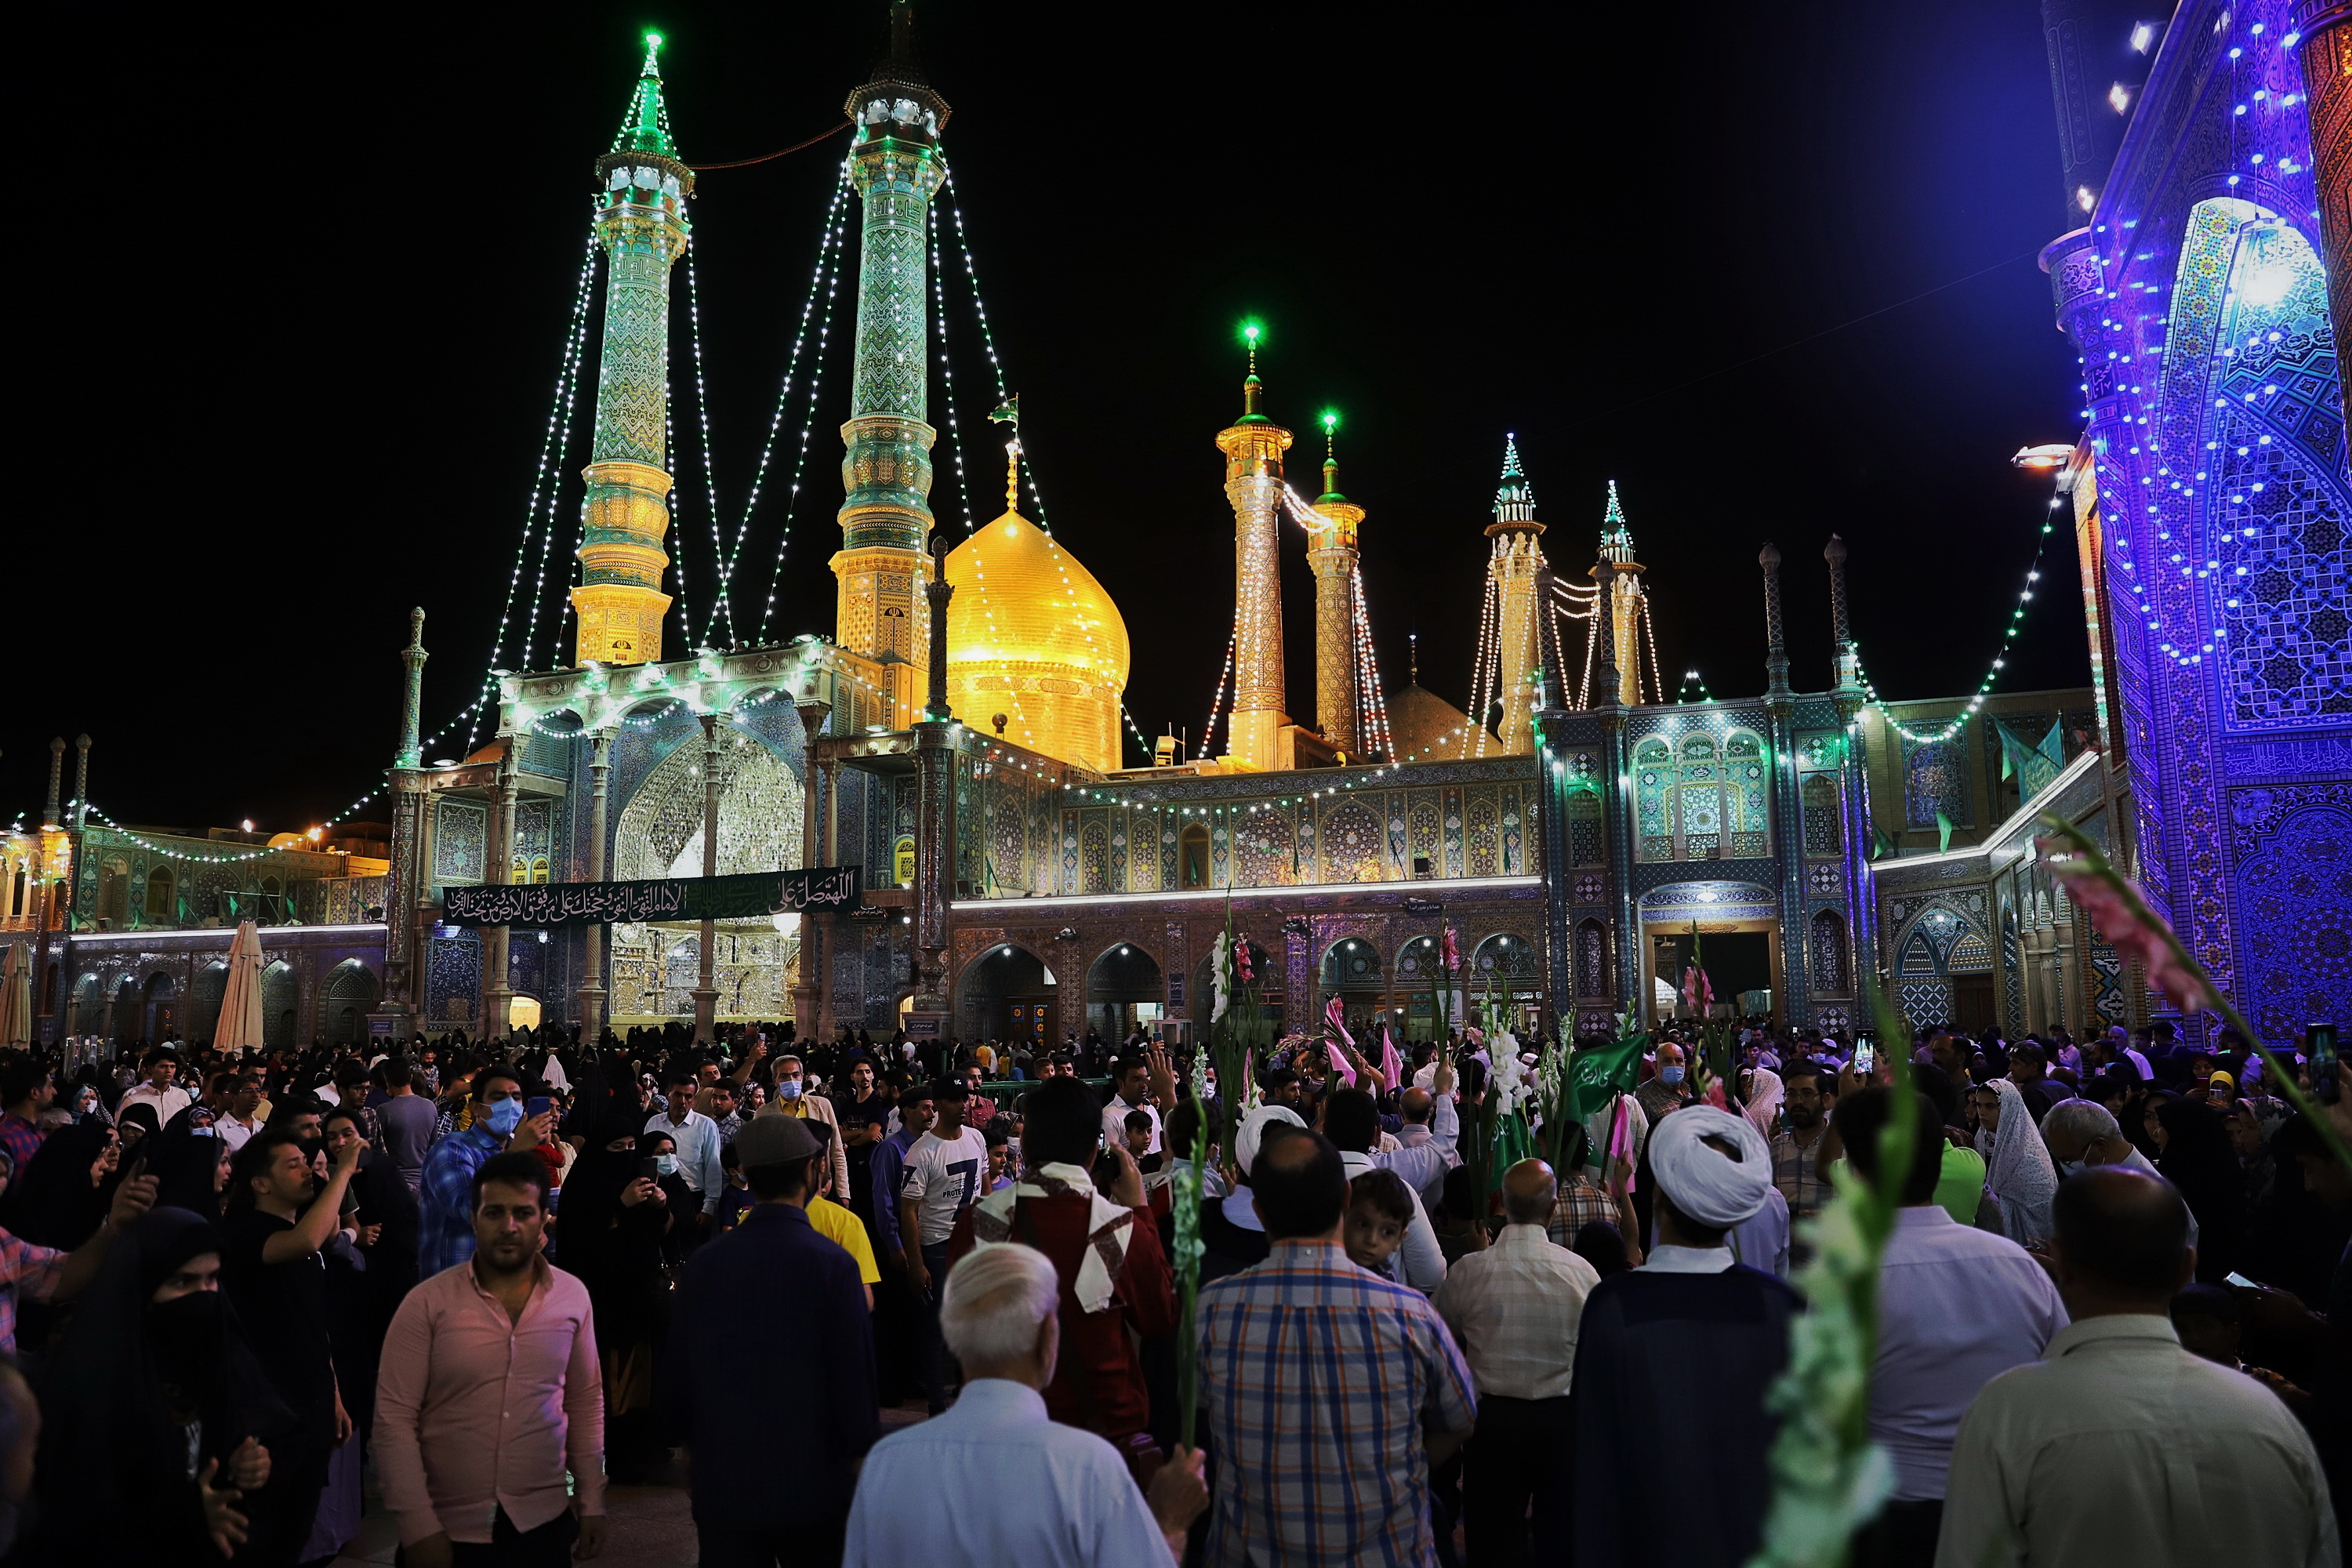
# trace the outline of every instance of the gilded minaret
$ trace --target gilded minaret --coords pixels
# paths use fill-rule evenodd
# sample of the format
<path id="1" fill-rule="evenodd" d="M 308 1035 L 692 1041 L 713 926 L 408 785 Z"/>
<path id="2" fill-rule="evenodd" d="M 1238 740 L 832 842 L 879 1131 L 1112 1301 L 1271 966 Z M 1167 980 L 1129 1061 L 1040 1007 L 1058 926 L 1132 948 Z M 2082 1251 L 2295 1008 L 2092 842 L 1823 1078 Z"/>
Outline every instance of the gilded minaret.
<path id="1" fill-rule="evenodd" d="M 1316 654 L 1317 716 L 1324 739 L 1336 750 L 1353 758 L 1365 750 L 1356 677 L 1355 639 L 1358 611 L 1356 590 L 1360 524 L 1365 511 L 1337 490 L 1336 414 L 1324 415 L 1328 455 L 1323 468 L 1324 489 L 1313 505 L 1328 525 L 1316 533 L 1307 556 L 1316 579 Z"/>
<path id="2" fill-rule="evenodd" d="M 1645 569 L 1634 557 L 1633 547 L 1617 493 L 1615 480 L 1611 479 L 1600 552 L 1614 565 L 1609 590 L 1613 595 L 1612 624 L 1619 689 L 1616 700 L 1626 706 L 1639 705 L 1642 638 L 1646 610 L 1640 575 Z"/>
<path id="3" fill-rule="evenodd" d="M 586 469 L 581 584 L 571 593 L 578 622 L 576 662 L 641 663 L 661 658 L 663 619 L 672 599 L 662 591 L 671 477 L 666 468 L 667 371 L 670 268 L 689 241 L 684 205 L 693 188 L 693 172 L 679 160 L 667 127 L 657 68 L 658 35 L 648 34 L 646 56 L 628 115 L 612 150 L 596 161 L 596 235 L 607 256 L 608 279 L 591 463 Z"/>
<path id="4" fill-rule="evenodd" d="M 1236 592 L 1234 686 L 1228 744 L 1228 758 L 1246 768 L 1264 770 L 1276 765 L 1278 736 L 1286 707 L 1278 552 L 1279 514 L 1285 485 L 1282 457 L 1294 437 L 1258 411 L 1262 387 L 1255 370 L 1255 327 L 1245 331 L 1250 342 L 1250 371 L 1244 384 L 1244 412 L 1215 438 L 1225 458 L 1226 491 L 1235 517 Z"/>
<path id="5" fill-rule="evenodd" d="M 1538 542 L 1545 527 L 1535 520 L 1532 489 L 1521 469 L 1514 436 L 1507 436 L 1503 470 L 1493 510 L 1494 521 L 1485 531 L 1491 542 L 1489 574 L 1496 591 L 1498 609 L 1497 666 L 1503 710 L 1497 737 L 1502 754 L 1528 754 L 1533 752 L 1532 713 L 1541 701 L 1543 582 L 1546 563 Z"/>
<path id="6" fill-rule="evenodd" d="M 928 86 L 913 59 L 911 7 L 907 0 L 892 0 L 890 52 L 871 80 L 850 93 L 844 109 L 856 129 L 848 159 L 863 213 L 851 417 L 843 427 L 845 501 L 837 515 L 845 542 L 829 563 L 837 578 L 836 638 L 843 647 L 876 658 L 927 665 L 929 638 L 924 593 L 930 574 L 925 542 L 933 523 L 927 498 L 933 479 L 929 452 L 937 432 L 926 422 L 928 374 L 927 264 L 929 203 L 945 175 L 936 146 L 950 107 Z"/>

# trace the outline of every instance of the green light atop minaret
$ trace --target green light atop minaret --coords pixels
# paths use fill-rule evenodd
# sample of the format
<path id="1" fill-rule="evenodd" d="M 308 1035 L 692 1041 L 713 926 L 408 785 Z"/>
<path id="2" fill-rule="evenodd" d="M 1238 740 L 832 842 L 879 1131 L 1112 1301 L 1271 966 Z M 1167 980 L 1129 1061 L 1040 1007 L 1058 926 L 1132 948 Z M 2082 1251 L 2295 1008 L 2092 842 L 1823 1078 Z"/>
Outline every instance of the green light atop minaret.
<path id="1" fill-rule="evenodd" d="M 676 158 L 676 146 L 670 135 L 658 68 L 658 53 L 665 40 L 659 33 L 648 31 L 644 37 L 646 54 L 635 92 L 611 151 L 644 153 Z"/>

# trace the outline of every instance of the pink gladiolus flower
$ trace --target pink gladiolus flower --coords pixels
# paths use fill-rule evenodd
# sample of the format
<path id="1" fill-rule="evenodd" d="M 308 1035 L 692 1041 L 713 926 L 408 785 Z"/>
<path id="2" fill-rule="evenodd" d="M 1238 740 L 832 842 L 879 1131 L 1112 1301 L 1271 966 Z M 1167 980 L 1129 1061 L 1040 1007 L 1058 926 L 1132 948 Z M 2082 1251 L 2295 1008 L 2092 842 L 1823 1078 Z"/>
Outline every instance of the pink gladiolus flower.
<path id="1" fill-rule="evenodd" d="M 1703 970 L 1693 965 L 1686 968 L 1684 988 L 1684 999 L 1695 1013 L 1703 1016 L 1706 1009 L 1714 1001 L 1710 981 Z"/>
<path id="2" fill-rule="evenodd" d="M 2049 868 L 2100 933 L 2121 956 L 2140 961 L 2148 983 L 2187 1013 L 2207 1009 L 2210 1000 L 2199 978 L 2182 964 L 2171 930 L 2147 905 L 2144 893 L 2116 874 L 2100 875 L 2053 839 L 2040 844 Z"/>
<path id="3" fill-rule="evenodd" d="M 1238 979 L 1244 984 L 1254 983 L 1249 944 L 1245 935 L 1236 942 L 1234 957 Z"/>
<path id="4" fill-rule="evenodd" d="M 1462 962 L 1452 927 L 1448 926 L 1443 929 L 1441 935 L 1441 956 L 1444 968 L 1450 974 L 1459 970 Z"/>

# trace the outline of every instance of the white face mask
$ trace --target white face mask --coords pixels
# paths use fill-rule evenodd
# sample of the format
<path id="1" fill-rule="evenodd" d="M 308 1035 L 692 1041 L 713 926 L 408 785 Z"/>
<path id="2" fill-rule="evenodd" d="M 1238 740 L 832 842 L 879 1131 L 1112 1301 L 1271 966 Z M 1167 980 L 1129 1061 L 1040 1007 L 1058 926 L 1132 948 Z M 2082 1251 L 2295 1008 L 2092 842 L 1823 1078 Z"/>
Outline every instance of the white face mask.
<path id="1" fill-rule="evenodd" d="M 2070 1176 L 2084 1168 L 2083 1161 L 2078 1160 L 2063 1160 L 2058 1163 L 2058 1168 L 2062 1177 Z"/>

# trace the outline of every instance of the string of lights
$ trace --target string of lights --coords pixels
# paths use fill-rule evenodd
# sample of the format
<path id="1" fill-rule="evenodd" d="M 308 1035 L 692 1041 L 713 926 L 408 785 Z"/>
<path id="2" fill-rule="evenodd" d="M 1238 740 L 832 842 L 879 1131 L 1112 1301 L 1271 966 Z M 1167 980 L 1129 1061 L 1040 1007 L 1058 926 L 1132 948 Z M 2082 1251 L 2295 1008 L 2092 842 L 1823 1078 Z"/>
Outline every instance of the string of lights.
<path id="1" fill-rule="evenodd" d="M 821 376 L 823 350 L 829 340 L 833 291 L 827 281 L 829 272 L 837 278 L 837 254 L 841 239 L 841 219 L 849 186 L 848 163 L 842 162 L 824 218 L 817 255 L 768 428 L 751 477 L 731 548 L 726 551 L 720 575 L 722 594 L 729 603 L 728 616 L 730 634 L 737 631 L 731 610 L 732 582 L 740 563 L 798 374 L 819 293 L 824 292 L 825 311 L 819 335 L 816 376 Z M 799 487 L 800 473 L 796 468 L 777 549 L 777 574 L 781 572 Z M 815 409 L 815 377 L 809 387 L 809 412 L 802 431 L 800 458 L 804 465 Z M 755 640 L 763 641 L 768 613 L 772 607 L 776 580 L 773 576 Z M 714 534 L 718 527 L 714 497 Z"/>
<path id="2" fill-rule="evenodd" d="M 1485 717 L 1493 694 L 1494 664 L 1498 657 L 1498 594 L 1491 574 L 1485 580 L 1478 638 L 1473 669 L 1473 708 L 1463 738 L 1462 757 L 1484 756 L 1487 735 Z"/>
<path id="3" fill-rule="evenodd" d="M 818 279 L 823 279 L 824 310 L 807 386 L 807 404 L 771 577 L 753 643 L 764 645 L 789 544 L 790 533 L 805 473 L 845 253 L 846 196 L 850 187 L 850 165 L 846 159 L 842 162 L 808 297 L 765 442 L 747 497 L 734 553 L 740 557 L 754 510 L 758 504 L 806 335 L 811 304 L 817 299 Z"/>
<path id="4" fill-rule="evenodd" d="M 730 590 L 730 574 L 723 538 L 707 396 L 704 348 L 699 328 L 698 292 L 693 255 L 690 249 L 685 258 L 688 323 L 698 416 L 700 430 L 705 488 L 711 532 L 714 582 L 711 608 L 705 624 L 704 642 L 728 647 L 736 645 Z M 690 626 L 690 617 L 681 605 L 680 626 Z M 683 556 L 683 531 L 680 527 L 680 552 Z M 719 628 L 723 620 L 726 628 L 723 637 Z"/>
<path id="5" fill-rule="evenodd" d="M 1364 728 L 1363 738 L 1370 753 L 1389 759 L 1395 753 L 1385 701 L 1384 691 L 1370 631 L 1365 593 L 1359 563 L 1350 562 L 1349 595 L 1356 676 L 1360 696 L 1359 710 Z"/>
<path id="6" fill-rule="evenodd" d="M 690 628 L 691 616 L 686 561 L 686 529 L 681 525 L 677 531 L 670 568 L 674 575 L 674 601 L 681 628 Z M 666 383 L 664 405 L 665 451 L 675 451 L 674 428 Z M 672 495 L 677 496 L 677 487 L 674 480 Z M 680 509 L 673 508 L 673 515 Z"/>
<path id="7" fill-rule="evenodd" d="M 1883 700 L 1874 682 L 1864 673 L 1858 644 L 1855 650 L 1856 672 L 1866 695 L 1867 704 L 1892 731 L 1915 744 L 1937 744 L 1960 733 L 1968 720 L 1980 709 L 2006 665 L 2006 657 L 2021 626 L 2024 616 L 2035 596 L 2042 563 L 2055 523 L 2046 516 L 2038 530 L 2033 555 L 2023 578 L 2023 585 L 2002 631 L 2001 643 L 1964 710 L 1936 730 L 1915 731 L 1899 721 Z M 2063 498 L 2052 497 L 2048 507 L 2053 511 L 2063 504 Z"/>
<path id="8" fill-rule="evenodd" d="M 1202 736 L 1199 755 L 1206 757 L 1214 755 L 1213 745 L 1220 711 L 1223 710 L 1229 685 L 1234 671 L 1237 633 L 1229 633 L 1228 645 Z"/>
<path id="9" fill-rule="evenodd" d="M 182 863 L 223 865 L 247 863 L 289 852 L 306 852 L 303 846 L 259 846 L 239 854 L 201 855 L 169 848 L 121 824 L 91 802 L 68 802 L 68 821 L 74 820 L 76 807 L 82 814 L 98 819 L 109 831 L 126 838 L 150 853 Z M 378 792 L 372 792 L 329 821 L 313 827 L 306 837 L 312 841 L 323 837 L 325 828 L 346 819 Z"/>
<path id="10" fill-rule="evenodd" d="M 1677 704 L 1711 703 L 1715 700 L 1696 668 L 1687 669 L 1675 700 Z"/>
<path id="11" fill-rule="evenodd" d="M 546 500 L 546 529 L 553 531 L 562 452 L 568 450 L 571 407 L 583 351 L 600 246 L 591 223 L 576 282 L 573 305 L 525 515 L 523 530 L 482 682 L 482 694 L 459 718 L 478 718 L 486 695 L 496 688 L 494 671 L 503 664 L 508 638 L 516 633 L 513 623 L 522 577 L 535 533 L 541 528 L 541 499 Z M 532 635 L 528 622 L 517 637 L 527 659 Z M 536 620 L 538 599 L 534 596 L 532 615 Z"/>

